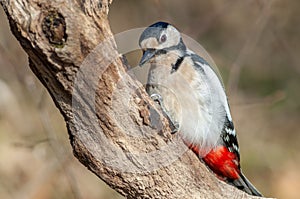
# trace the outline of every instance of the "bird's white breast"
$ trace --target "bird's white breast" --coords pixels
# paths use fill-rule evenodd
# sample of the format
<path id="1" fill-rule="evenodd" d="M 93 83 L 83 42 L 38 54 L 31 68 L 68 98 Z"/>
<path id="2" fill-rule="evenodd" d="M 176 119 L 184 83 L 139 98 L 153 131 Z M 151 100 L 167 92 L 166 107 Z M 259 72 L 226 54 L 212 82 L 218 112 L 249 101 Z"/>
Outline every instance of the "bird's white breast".
<path id="1" fill-rule="evenodd" d="M 168 54 L 170 55 L 157 57 L 153 63 L 152 61 L 148 77 L 148 84 L 153 86 L 149 87 L 148 92 L 150 95 L 154 93 L 160 94 L 163 99 L 163 103 L 171 118 L 171 120 L 179 123 L 179 131 L 186 142 L 196 145 L 201 148 L 203 152 L 203 156 L 213 148 L 220 139 L 220 135 L 223 127 L 228 106 L 226 96 L 222 85 L 214 71 L 207 65 L 203 64 L 203 71 L 201 72 L 196 70 L 190 57 L 185 57 L 179 68 L 176 72 L 171 73 L 172 66 L 170 65 L 175 63 L 178 57 L 176 54 Z"/>

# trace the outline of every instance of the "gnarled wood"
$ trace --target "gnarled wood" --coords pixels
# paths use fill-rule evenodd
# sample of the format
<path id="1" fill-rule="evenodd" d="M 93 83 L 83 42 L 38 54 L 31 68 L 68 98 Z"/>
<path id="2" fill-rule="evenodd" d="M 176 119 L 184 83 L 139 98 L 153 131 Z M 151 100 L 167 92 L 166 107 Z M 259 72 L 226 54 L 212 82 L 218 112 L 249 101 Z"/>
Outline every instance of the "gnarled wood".
<path id="1" fill-rule="evenodd" d="M 65 119 L 74 153 L 79 161 L 117 191 L 128 198 L 250 198 L 254 198 L 220 181 L 210 173 L 191 151 L 187 151 L 177 135 L 171 136 L 167 120 L 163 116 L 147 95 L 139 82 L 131 78 L 126 72 L 126 67 L 117 52 L 116 47 L 107 17 L 111 0 L 88 0 L 84 1 L 74 0 L 65 1 L 31 0 L 2 0 L 1 4 L 7 15 L 13 33 L 29 56 L 30 66 L 32 70 L 48 90 L 58 108 Z"/>

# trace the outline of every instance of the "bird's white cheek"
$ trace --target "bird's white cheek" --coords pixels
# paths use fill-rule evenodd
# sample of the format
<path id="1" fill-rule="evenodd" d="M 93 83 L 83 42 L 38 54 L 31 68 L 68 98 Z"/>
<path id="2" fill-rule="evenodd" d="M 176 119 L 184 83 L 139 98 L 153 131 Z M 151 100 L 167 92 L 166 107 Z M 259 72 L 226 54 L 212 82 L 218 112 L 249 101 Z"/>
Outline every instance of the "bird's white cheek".
<path id="1" fill-rule="evenodd" d="M 157 40 L 155 39 L 157 38 L 151 37 L 150 38 L 143 40 L 140 45 L 142 49 L 146 49 L 153 48 L 153 49 L 157 48 L 158 45 L 159 47 L 159 44 Z"/>
<path id="2" fill-rule="evenodd" d="M 175 34 L 173 33 L 169 33 L 172 35 L 168 37 L 166 41 L 167 42 L 165 42 L 161 44 L 160 44 L 158 48 L 161 49 L 168 48 L 173 46 L 177 46 L 179 44 L 180 40 L 180 35 Z"/>

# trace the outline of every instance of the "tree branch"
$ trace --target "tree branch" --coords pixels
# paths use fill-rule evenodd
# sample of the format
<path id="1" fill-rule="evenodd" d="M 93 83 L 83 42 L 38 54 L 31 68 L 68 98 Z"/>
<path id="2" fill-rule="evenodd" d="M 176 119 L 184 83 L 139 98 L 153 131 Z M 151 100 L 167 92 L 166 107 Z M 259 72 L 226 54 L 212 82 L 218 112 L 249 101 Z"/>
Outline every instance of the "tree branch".
<path id="1" fill-rule="evenodd" d="M 27 0 L 2 0 L 1 4 L 7 15 L 12 31 L 28 55 L 31 69 L 47 89 L 66 122 L 71 144 L 75 155 L 79 161 L 117 191 L 128 198 L 251 198 L 255 198 L 239 190 L 220 181 L 212 174 L 206 168 L 190 150 L 189 152 L 177 135 L 171 136 L 167 121 L 146 94 L 141 84 L 126 73 L 126 67 L 117 51 L 107 16 L 111 0 L 88 0 L 84 1 L 74 0 L 65 1 Z"/>

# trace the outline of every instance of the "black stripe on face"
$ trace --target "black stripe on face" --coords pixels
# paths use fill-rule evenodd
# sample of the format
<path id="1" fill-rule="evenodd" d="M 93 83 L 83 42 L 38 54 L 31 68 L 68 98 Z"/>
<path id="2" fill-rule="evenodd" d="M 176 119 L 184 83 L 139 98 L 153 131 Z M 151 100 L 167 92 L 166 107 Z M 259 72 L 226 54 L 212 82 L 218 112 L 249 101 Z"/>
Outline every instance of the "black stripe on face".
<path id="1" fill-rule="evenodd" d="M 157 50 L 155 54 L 156 55 L 160 55 L 168 53 L 167 52 L 167 50 L 163 49 L 159 49 L 161 50 Z"/>

